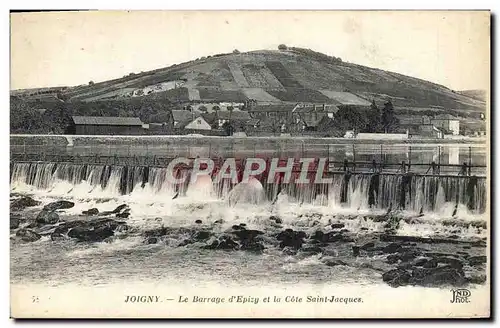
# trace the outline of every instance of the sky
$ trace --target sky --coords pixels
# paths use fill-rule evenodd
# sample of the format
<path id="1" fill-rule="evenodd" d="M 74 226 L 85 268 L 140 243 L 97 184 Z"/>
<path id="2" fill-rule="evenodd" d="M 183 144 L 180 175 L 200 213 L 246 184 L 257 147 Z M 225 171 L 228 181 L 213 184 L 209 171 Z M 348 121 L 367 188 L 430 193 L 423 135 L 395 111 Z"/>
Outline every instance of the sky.
<path id="1" fill-rule="evenodd" d="M 11 13 L 11 90 L 17 89 L 54 86 L 70 86 L 103 81 L 129 74 L 164 67 L 209 55 L 230 52 L 237 48 L 240 52 L 267 49 L 276 49 L 279 44 L 307 48 L 340 58 L 349 62 L 409 75 L 444 85 L 454 90 L 479 89 L 488 90 L 490 75 L 490 12 L 470 11 L 260 11 L 95 11 L 79 12 Z"/>

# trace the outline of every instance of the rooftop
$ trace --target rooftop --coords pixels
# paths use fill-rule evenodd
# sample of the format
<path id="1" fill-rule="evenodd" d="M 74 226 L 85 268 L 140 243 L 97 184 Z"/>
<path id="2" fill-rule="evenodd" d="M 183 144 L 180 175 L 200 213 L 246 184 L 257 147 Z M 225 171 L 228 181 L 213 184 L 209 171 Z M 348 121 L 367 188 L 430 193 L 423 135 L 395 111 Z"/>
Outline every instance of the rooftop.
<path id="1" fill-rule="evenodd" d="M 129 126 L 142 126 L 143 124 L 139 117 L 117 117 L 95 116 L 72 116 L 73 122 L 77 125 L 106 125 Z"/>

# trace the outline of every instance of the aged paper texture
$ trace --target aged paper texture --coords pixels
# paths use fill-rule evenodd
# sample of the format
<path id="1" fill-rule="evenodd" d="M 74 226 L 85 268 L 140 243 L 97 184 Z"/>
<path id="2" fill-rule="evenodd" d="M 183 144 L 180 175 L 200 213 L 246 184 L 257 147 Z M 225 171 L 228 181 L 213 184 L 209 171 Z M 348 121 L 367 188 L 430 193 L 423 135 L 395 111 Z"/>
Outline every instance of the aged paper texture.
<path id="1" fill-rule="evenodd" d="M 490 314 L 490 11 L 92 11 L 11 13 L 10 160 L 10 303 L 12 318 L 488 318 Z"/>

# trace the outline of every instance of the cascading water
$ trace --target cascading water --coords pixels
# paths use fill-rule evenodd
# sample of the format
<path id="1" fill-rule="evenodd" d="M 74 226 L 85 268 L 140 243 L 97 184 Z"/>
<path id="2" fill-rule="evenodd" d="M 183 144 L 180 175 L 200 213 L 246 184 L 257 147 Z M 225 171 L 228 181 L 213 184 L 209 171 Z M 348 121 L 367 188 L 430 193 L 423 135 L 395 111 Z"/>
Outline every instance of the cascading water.
<path id="1" fill-rule="evenodd" d="M 286 194 L 289 200 L 299 203 L 312 203 L 320 205 L 327 205 L 332 208 L 347 207 L 355 210 L 372 208 L 383 209 L 402 209 L 417 212 L 437 212 L 460 206 L 474 213 L 484 213 L 486 206 L 486 182 L 484 178 L 468 177 L 447 177 L 362 174 L 336 174 L 332 176 L 333 181 L 329 184 L 301 184 L 291 183 L 279 185 L 265 181 L 255 181 L 250 185 L 238 184 L 234 185 L 226 179 L 219 182 L 211 182 L 211 177 L 203 177 L 194 184 L 187 183 L 176 185 L 168 182 L 167 168 L 135 166 L 118 166 L 57 163 L 13 163 L 11 171 L 11 187 L 13 191 L 22 191 L 38 189 L 55 196 L 72 195 L 76 197 L 116 197 L 120 195 L 143 195 L 147 197 L 161 196 L 170 199 L 176 195 L 192 197 L 200 199 L 211 197 L 218 199 L 245 199 L 253 203 L 276 200 L 279 194 Z M 190 180 L 190 170 L 179 170 L 173 175 Z"/>

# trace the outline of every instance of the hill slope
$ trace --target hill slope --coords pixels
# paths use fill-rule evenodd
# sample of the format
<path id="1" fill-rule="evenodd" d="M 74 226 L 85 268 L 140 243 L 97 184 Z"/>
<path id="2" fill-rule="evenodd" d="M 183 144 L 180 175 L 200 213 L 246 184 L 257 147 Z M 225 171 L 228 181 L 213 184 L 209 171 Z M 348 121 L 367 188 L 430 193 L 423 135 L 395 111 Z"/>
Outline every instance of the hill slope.
<path id="1" fill-rule="evenodd" d="M 152 98 L 159 97 L 175 102 L 179 101 L 228 102 L 243 102 L 250 99 L 263 103 L 300 102 L 365 105 L 373 100 L 382 101 L 390 98 L 396 106 L 419 107 L 441 107 L 447 110 L 470 111 L 484 111 L 484 102 L 453 91 L 443 86 L 419 79 L 395 73 L 344 62 L 339 59 L 306 49 L 298 48 L 289 48 L 281 51 L 255 51 L 244 53 L 221 54 L 139 74 L 133 74 L 114 80 L 59 90 L 54 97 L 66 101 L 83 101 L 88 102 L 145 97 Z M 18 92 L 17 96 L 24 96 Z"/>

